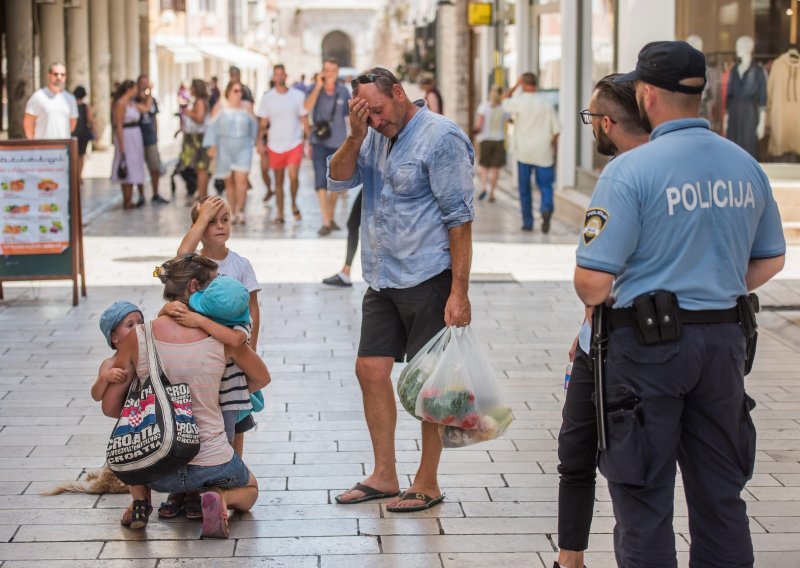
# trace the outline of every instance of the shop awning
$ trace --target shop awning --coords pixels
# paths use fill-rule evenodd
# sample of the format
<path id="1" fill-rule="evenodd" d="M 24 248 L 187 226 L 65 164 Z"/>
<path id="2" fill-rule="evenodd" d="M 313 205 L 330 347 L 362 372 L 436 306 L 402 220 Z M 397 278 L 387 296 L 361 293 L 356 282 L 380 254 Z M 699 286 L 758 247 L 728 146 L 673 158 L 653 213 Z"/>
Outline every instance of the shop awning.
<path id="1" fill-rule="evenodd" d="M 165 50 L 171 53 L 175 63 L 181 64 L 186 63 L 199 63 L 203 61 L 203 55 L 199 50 L 192 46 L 184 45 L 157 45 L 157 48 Z"/>
<path id="2" fill-rule="evenodd" d="M 205 56 L 215 58 L 237 66 L 242 69 L 266 69 L 270 65 L 269 60 L 266 56 L 231 43 L 226 43 L 222 44 L 199 44 L 196 46 Z"/>

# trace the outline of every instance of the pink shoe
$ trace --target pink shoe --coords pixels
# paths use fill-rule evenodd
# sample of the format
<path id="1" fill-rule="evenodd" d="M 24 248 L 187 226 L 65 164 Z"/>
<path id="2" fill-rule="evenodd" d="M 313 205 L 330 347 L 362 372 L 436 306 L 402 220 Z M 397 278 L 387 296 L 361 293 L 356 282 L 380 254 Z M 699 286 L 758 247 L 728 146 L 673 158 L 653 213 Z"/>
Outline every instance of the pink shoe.
<path id="1" fill-rule="evenodd" d="M 228 538 L 229 534 L 227 511 L 220 494 L 214 491 L 209 491 L 202 494 L 201 502 L 203 515 L 202 538 Z"/>

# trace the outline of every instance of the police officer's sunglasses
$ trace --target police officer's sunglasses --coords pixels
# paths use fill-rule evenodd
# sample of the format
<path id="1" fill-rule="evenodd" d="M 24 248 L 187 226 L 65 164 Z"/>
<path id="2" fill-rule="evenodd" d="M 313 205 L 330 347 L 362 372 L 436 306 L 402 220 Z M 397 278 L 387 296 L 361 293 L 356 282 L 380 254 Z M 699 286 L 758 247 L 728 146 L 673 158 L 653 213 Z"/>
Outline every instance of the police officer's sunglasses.
<path id="1" fill-rule="evenodd" d="M 609 116 L 605 114 L 599 113 L 593 113 L 588 110 L 590 109 L 585 109 L 581 111 L 580 110 L 579 114 L 584 125 L 591 125 L 594 117 L 603 118 L 601 117 L 606 117 L 614 124 L 618 123 L 614 119 Z"/>
<path id="2" fill-rule="evenodd" d="M 388 71 L 383 70 L 380 68 L 376 68 L 373 72 L 359 75 L 351 81 L 351 86 L 354 90 L 358 84 L 366 84 L 373 83 L 381 79 L 388 81 L 393 84 L 399 84 L 399 82 L 390 75 Z"/>

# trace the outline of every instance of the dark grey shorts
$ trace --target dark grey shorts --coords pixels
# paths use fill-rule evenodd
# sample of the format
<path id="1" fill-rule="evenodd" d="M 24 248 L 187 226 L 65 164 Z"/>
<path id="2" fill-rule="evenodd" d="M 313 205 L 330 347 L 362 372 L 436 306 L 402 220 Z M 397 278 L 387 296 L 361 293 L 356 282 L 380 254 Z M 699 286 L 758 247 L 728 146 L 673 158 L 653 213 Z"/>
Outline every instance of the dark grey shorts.
<path id="1" fill-rule="evenodd" d="M 405 289 L 386 288 L 379 291 L 368 289 L 363 299 L 361 335 L 358 352 L 358 357 L 392 357 L 398 362 L 404 361 L 406 356 L 410 359 L 437 333 L 445 326 L 444 319 L 445 307 L 451 291 L 452 272 L 448 269 L 438 275 L 413 287 Z"/>

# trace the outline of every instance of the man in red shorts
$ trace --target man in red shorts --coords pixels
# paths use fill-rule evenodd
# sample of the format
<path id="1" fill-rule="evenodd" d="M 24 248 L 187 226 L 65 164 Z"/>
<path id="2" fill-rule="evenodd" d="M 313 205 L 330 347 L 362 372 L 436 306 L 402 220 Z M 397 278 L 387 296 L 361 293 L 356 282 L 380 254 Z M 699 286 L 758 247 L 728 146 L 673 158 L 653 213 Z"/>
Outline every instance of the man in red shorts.
<path id="1" fill-rule="evenodd" d="M 299 167 L 303 157 L 304 139 L 308 137 L 310 130 L 306 112 L 304 107 L 305 97 L 303 93 L 295 89 L 290 89 L 286 83 L 287 76 L 284 65 L 276 64 L 273 71 L 274 87 L 263 94 L 261 101 L 256 114 L 260 119 L 257 146 L 259 153 L 268 153 L 270 168 L 274 171 L 277 211 L 273 223 L 284 223 L 284 195 L 283 191 L 284 171 L 288 168 L 290 184 L 292 211 L 296 221 L 301 220 L 301 214 L 297 206 L 298 177 Z M 263 141 L 268 127 L 269 135 L 266 149 Z"/>

